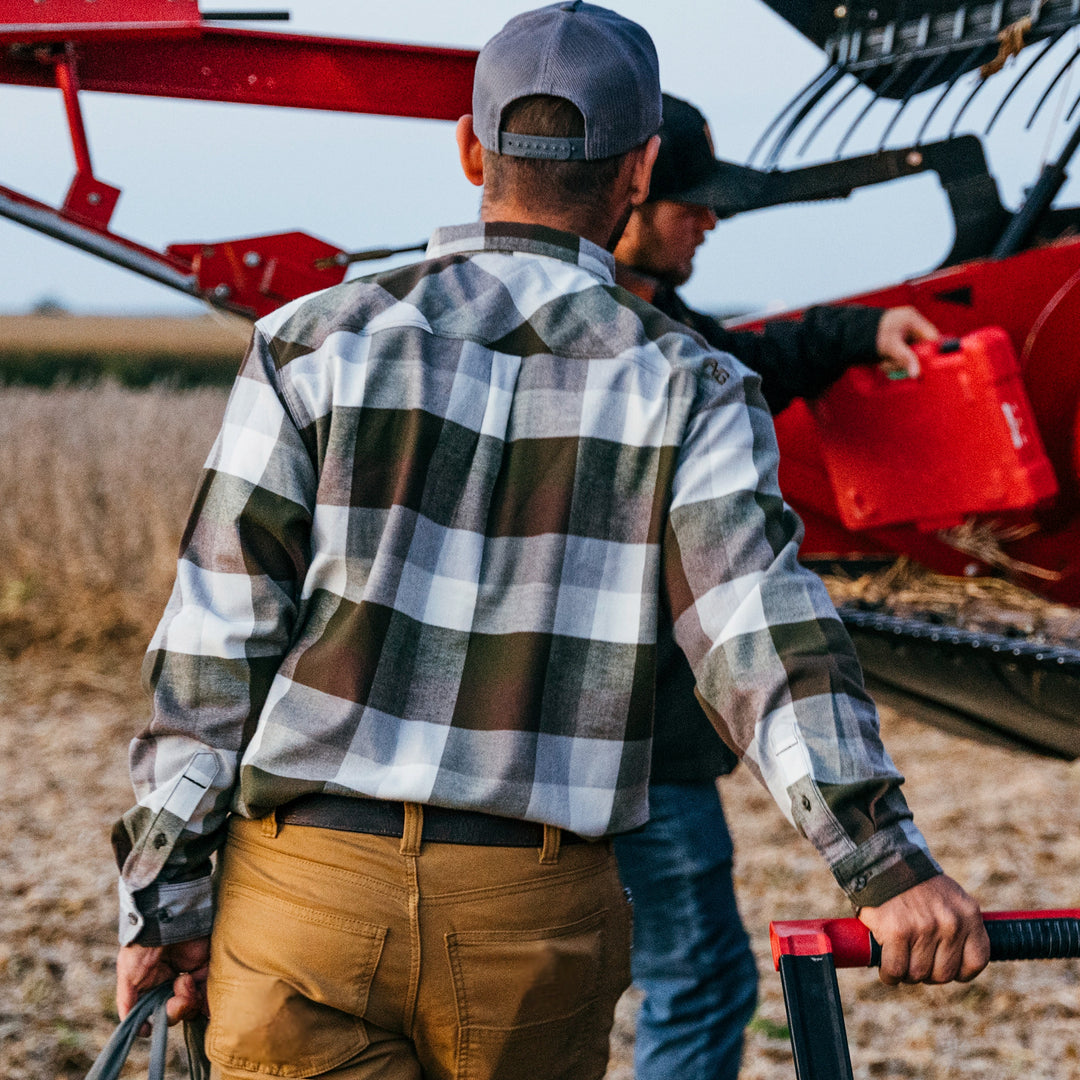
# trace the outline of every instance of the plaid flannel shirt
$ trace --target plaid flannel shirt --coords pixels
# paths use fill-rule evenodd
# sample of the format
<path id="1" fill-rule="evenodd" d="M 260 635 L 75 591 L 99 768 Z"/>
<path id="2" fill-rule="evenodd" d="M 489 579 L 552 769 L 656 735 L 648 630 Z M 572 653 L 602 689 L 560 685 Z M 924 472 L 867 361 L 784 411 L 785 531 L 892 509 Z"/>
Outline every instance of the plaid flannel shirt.
<path id="1" fill-rule="evenodd" d="M 853 901 L 874 904 L 938 872 L 898 790 L 902 780 L 883 748 L 854 653 L 820 580 L 796 562 L 802 525 L 779 496 L 772 420 L 750 371 L 614 283 L 611 255 L 585 240 L 531 225 L 479 224 L 437 231 L 425 261 L 297 300 L 258 323 L 184 533 L 175 588 L 147 656 L 144 675 L 153 700 L 149 727 L 131 743 L 131 772 L 138 802 L 113 831 L 121 873 L 121 941 L 164 943 L 204 935 L 211 926 L 210 861 L 230 812 L 256 818 L 305 793 L 325 792 L 461 807 L 553 824 L 593 838 L 634 828 L 646 820 L 658 606 L 667 602 L 709 716 L 822 853 Z"/>

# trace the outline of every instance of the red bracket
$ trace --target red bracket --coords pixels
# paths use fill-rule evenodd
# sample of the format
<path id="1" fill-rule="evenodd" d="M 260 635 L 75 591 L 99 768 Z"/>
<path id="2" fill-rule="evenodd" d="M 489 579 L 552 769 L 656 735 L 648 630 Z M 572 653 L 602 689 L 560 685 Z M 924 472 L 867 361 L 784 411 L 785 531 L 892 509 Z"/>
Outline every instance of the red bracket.
<path id="1" fill-rule="evenodd" d="M 60 212 L 64 217 L 102 231 L 106 231 L 121 192 L 118 188 L 105 183 L 94 177 L 88 142 L 79 101 L 79 83 L 75 48 L 69 41 L 61 52 L 47 53 L 46 58 L 54 64 L 56 83 L 63 97 L 76 165 L 76 174 L 70 186 Z"/>
<path id="2" fill-rule="evenodd" d="M 779 970 L 781 955 L 814 956 L 832 955 L 835 967 L 870 967 L 872 957 L 870 932 L 859 920 L 851 918 L 814 920 L 778 921 L 770 923 L 770 940 L 775 970 Z"/>
<path id="3" fill-rule="evenodd" d="M 197 280 L 199 291 L 214 302 L 228 302 L 231 306 L 249 309 L 259 318 L 292 299 L 337 284 L 343 280 L 347 268 L 334 260 L 342 250 L 300 231 L 211 243 L 187 243 L 170 245 L 165 251 L 168 256 L 188 262 Z"/>
<path id="4" fill-rule="evenodd" d="M 106 230 L 121 192 L 120 189 L 104 183 L 89 173 L 78 171 L 73 179 L 61 209 L 61 214 L 65 217 L 91 227 L 102 231 Z"/>

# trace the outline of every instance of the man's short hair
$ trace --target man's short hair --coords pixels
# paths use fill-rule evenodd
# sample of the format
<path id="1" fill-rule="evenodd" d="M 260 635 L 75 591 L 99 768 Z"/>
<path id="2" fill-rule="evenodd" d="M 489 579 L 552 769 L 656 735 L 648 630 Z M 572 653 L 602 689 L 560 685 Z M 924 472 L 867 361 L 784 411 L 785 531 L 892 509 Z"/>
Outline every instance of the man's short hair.
<path id="1" fill-rule="evenodd" d="M 561 211 L 596 209 L 602 211 L 609 205 L 615 180 L 626 154 L 597 160 L 555 160 L 508 156 L 484 150 L 485 202 L 511 199 L 526 205 Z M 530 95 L 512 102 L 503 112 L 501 129 L 508 132 L 559 138 L 579 138 L 584 135 L 585 125 L 581 111 L 568 99 L 544 95 Z"/>

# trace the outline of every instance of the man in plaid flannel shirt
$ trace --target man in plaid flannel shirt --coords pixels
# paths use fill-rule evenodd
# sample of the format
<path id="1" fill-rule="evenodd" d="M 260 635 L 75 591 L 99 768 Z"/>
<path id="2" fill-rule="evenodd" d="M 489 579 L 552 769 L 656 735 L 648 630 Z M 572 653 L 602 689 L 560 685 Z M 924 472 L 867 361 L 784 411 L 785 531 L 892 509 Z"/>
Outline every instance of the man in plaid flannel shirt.
<path id="1" fill-rule="evenodd" d="M 296 301 L 258 323 L 184 535 L 175 589 L 146 659 L 152 718 L 130 751 L 137 801 L 113 834 L 121 869 L 120 1014 L 147 988 L 173 978 L 172 1021 L 201 1009 L 209 957 L 210 1053 L 220 1076 L 602 1076 L 614 1003 L 627 981 L 628 926 L 608 837 L 643 824 L 647 810 L 658 610 L 666 604 L 709 716 L 821 854 L 882 944 L 885 981 L 971 979 L 989 957 L 977 906 L 933 861 L 899 791 L 852 649 L 819 580 L 796 562 L 801 526 L 776 489 L 776 441 L 756 376 L 615 284 L 612 250 L 631 208 L 646 197 L 661 116 L 653 43 L 640 27 L 602 8 L 570 0 L 513 18 L 479 55 L 472 113 L 458 123 L 465 176 L 485 188 L 480 224 L 437 230 L 423 262 Z"/>

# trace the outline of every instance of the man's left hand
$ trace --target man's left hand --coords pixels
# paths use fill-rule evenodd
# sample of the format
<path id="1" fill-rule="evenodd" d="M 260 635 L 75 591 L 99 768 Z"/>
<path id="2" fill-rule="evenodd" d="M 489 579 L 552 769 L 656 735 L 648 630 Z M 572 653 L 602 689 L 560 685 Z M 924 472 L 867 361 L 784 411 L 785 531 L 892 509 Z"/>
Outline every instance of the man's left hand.
<path id="1" fill-rule="evenodd" d="M 883 314 L 878 327 L 875 344 L 883 369 L 902 373 L 913 378 L 920 374 L 919 360 L 911 346 L 917 342 L 937 340 L 941 335 L 935 326 L 912 306 L 889 308 Z"/>

